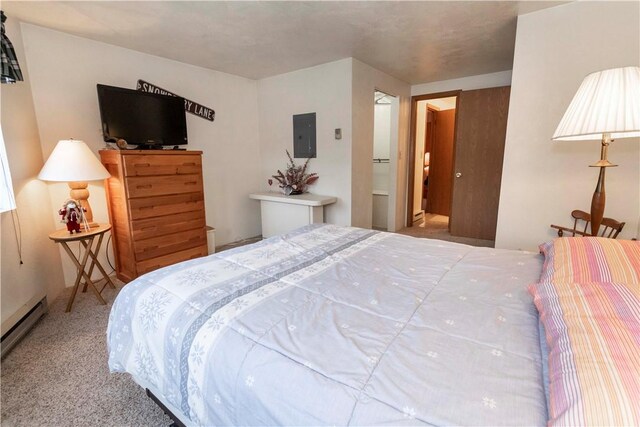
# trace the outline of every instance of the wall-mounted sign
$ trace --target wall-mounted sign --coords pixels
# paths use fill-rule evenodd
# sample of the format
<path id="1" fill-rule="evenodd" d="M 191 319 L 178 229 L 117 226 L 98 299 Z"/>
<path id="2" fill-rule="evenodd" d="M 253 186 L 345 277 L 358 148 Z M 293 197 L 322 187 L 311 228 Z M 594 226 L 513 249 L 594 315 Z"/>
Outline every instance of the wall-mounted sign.
<path id="1" fill-rule="evenodd" d="M 184 98 L 185 106 L 185 111 L 202 118 L 206 119 L 213 122 L 215 118 L 215 111 L 212 109 Z M 145 92 L 180 97 L 173 93 L 147 82 L 143 80 L 138 80 L 137 85 L 137 90 Z"/>

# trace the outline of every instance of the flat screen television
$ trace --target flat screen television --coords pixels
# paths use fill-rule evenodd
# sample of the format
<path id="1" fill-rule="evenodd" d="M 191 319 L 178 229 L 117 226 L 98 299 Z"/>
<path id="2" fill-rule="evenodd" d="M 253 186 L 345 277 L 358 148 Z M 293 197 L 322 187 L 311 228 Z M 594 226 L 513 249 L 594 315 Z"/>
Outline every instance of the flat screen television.
<path id="1" fill-rule="evenodd" d="M 162 146 L 175 146 L 188 144 L 184 102 L 184 98 L 164 95 L 155 94 L 117 87 L 98 84 L 97 88 L 104 142 L 116 142 L 120 139 L 126 140 L 127 144 L 137 145 L 139 149 L 150 148 L 162 148 Z"/>

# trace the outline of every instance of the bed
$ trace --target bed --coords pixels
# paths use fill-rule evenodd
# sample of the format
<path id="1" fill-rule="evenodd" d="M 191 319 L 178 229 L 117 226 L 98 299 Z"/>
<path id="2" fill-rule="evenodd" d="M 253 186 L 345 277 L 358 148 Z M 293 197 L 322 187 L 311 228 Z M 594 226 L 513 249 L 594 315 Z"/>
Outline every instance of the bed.
<path id="1" fill-rule="evenodd" d="M 556 282 L 574 281 L 573 272 L 559 266 L 567 260 L 547 246 L 546 258 L 536 253 L 482 248 L 355 228 L 324 225 L 313 225 L 251 245 L 167 267 L 142 276 L 124 287 L 113 304 L 107 331 L 111 372 L 129 372 L 137 383 L 148 390 L 184 425 L 545 425 L 550 420 L 559 424 L 593 420 L 576 398 L 566 395 L 566 372 L 575 374 L 567 360 L 567 332 L 574 330 L 552 316 L 563 290 L 554 288 Z M 640 379 L 627 378 L 640 371 L 637 355 L 624 354 L 619 374 L 626 380 L 618 422 L 640 422 Z M 625 293 L 622 328 L 627 333 L 629 352 L 640 349 L 640 308 L 638 292 Z M 625 283 L 638 283 L 640 247 L 629 244 L 630 266 L 621 266 Z"/>

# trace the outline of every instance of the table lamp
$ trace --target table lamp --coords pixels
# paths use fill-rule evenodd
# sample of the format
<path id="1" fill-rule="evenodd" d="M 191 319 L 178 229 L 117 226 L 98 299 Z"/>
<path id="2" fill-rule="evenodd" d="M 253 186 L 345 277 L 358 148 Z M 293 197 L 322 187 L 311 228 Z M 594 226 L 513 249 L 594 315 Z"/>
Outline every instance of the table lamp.
<path id="1" fill-rule="evenodd" d="M 605 202 L 605 168 L 617 166 L 607 160 L 608 147 L 613 140 L 640 136 L 640 67 L 623 67 L 596 72 L 586 76 L 566 111 L 551 140 L 568 140 L 572 141 L 601 140 L 601 159 L 590 167 L 600 167 L 598 179 L 591 205 L 591 235 L 597 235 L 604 214 Z"/>
<path id="2" fill-rule="evenodd" d="M 70 139 L 59 141 L 40 172 L 38 178 L 45 181 L 68 182 L 71 198 L 78 201 L 85 210 L 84 216 L 90 228 L 98 225 L 93 222 L 92 210 L 88 201 L 89 196 L 88 181 L 102 180 L 111 176 L 90 149 L 83 141 Z"/>

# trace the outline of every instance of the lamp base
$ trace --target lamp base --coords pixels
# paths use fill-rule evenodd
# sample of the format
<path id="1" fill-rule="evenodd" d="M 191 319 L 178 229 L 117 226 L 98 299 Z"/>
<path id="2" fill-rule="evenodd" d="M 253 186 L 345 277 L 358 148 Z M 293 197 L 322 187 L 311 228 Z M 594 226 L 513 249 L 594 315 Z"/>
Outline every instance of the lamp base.
<path id="1" fill-rule="evenodd" d="M 595 163 L 596 164 L 589 165 L 589 167 L 617 167 L 618 165 L 612 163 L 605 159 L 602 159 Z"/>
<path id="2" fill-rule="evenodd" d="M 85 228 L 84 224 L 90 228 L 98 227 L 97 223 L 93 221 L 93 215 L 91 207 L 88 201 L 89 195 L 88 186 L 88 182 L 69 182 L 68 184 L 70 188 L 70 197 L 78 202 L 83 209 L 84 219 L 82 228 Z"/>
<path id="3" fill-rule="evenodd" d="M 613 164 L 607 160 L 607 153 L 610 142 L 612 141 L 609 133 L 603 133 L 601 144 L 601 159 L 593 165 L 589 167 L 599 167 L 600 169 L 597 185 L 592 198 L 590 215 L 591 215 L 591 236 L 597 236 L 604 214 L 606 198 L 605 189 L 605 172 L 607 167 L 614 167 L 618 165 Z"/>
<path id="4" fill-rule="evenodd" d="M 592 197 L 590 216 L 591 222 L 591 235 L 596 237 L 603 218 L 606 199 L 605 188 L 605 167 L 601 167 L 600 170 L 596 188 Z"/>

